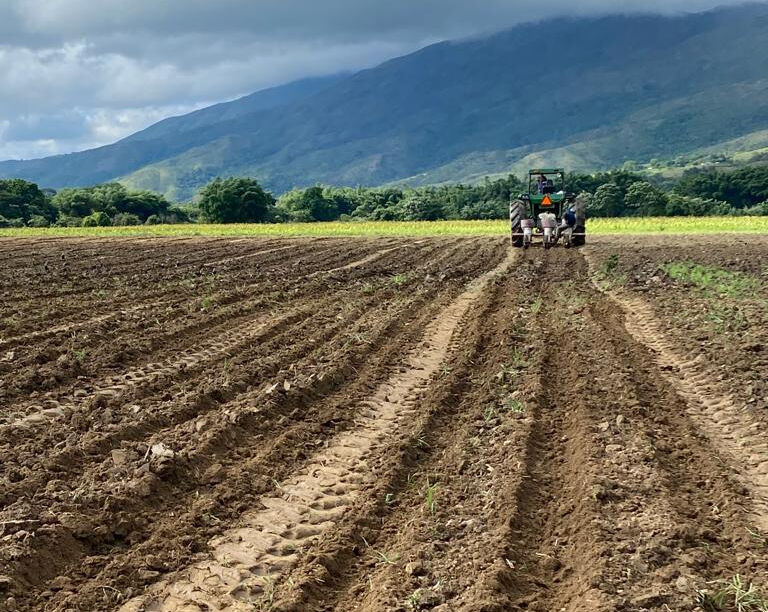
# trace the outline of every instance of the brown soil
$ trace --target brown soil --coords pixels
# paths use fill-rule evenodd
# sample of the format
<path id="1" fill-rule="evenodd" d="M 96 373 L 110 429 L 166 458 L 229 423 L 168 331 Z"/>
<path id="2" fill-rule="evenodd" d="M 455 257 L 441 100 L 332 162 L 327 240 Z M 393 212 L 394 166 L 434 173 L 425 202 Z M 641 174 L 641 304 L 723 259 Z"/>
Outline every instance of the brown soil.
<path id="1" fill-rule="evenodd" d="M 765 239 L 598 239 L 583 251 L 509 251 L 503 238 L 418 239 L 4 240 L 0 244 L 0 368 L 0 610 L 278 610 L 287 611 L 718 610 L 711 597 L 734 575 L 768 588 L 768 469 L 765 325 Z M 713 295 L 665 276 L 660 266 L 670 261 L 690 261 L 752 276 L 749 293 L 717 297 L 717 306 L 741 313 L 737 328 L 712 324 Z"/>

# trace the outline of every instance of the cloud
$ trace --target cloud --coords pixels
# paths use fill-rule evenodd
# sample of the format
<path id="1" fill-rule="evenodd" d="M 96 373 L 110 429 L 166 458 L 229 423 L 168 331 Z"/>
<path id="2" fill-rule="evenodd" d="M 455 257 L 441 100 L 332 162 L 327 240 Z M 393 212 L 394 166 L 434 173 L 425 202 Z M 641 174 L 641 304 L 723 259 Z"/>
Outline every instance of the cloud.
<path id="1" fill-rule="evenodd" d="M 738 1 L 716 0 L 582 0 L 578 3 L 561 0 L 477 0 L 387 0 L 131 0 L 2 0 L 0 8 L 0 158 L 27 157 L 68 151 L 109 143 L 166 116 L 298 78 L 367 67 L 438 40 L 461 37 L 510 26 L 521 21 L 564 15 L 581 15 L 608 12 L 676 12 L 701 10 Z"/>
<path id="2" fill-rule="evenodd" d="M 462 0 L 289 0 L 134 0 L 99 0 L 95 11 L 93 0 L 5 0 L 16 8 L 14 12 L 24 31 L 40 35 L 59 35 L 67 38 L 111 34 L 117 32 L 153 33 L 157 35 L 200 33 L 246 32 L 261 40 L 294 39 L 298 36 L 315 40 L 360 42 L 374 36 L 388 38 L 394 36 L 443 37 L 498 27 L 536 18 L 602 12 L 654 12 L 669 13 L 701 10 L 720 5 L 737 4 L 744 0 L 582 0 L 578 3 L 567 0 L 479 0 L 473 3 Z"/>

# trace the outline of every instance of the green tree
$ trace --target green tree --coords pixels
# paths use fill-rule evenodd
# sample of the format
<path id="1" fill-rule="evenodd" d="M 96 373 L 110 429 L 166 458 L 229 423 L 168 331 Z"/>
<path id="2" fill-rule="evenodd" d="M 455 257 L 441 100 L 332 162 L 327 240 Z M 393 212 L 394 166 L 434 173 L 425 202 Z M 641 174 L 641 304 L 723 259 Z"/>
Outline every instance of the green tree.
<path id="1" fill-rule="evenodd" d="M 681 195 L 677 193 L 672 193 L 668 196 L 665 210 L 665 214 L 669 216 L 710 216 L 725 215 L 729 214 L 732 210 L 728 203 L 715 200 Z"/>
<path id="2" fill-rule="evenodd" d="M 444 214 L 440 203 L 437 199 L 431 198 L 429 193 L 420 193 L 415 191 L 410 193 L 401 201 L 400 206 L 403 208 L 404 220 L 413 221 L 432 221 L 444 218 Z"/>
<path id="3" fill-rule="evenodd" d="M 768 199 L 766 201 L 749 208 L 743 209 L 743 214 L 753 216 L 768 216 Z"/>
<path id="4" fill-rule="evenodd" d="M 165 197 L 159 194 L 148 191 L 136 191 L 134 192 L 126 192 L 125 195 L 114 203 L 115 209 L 120 213 L 131 214 L 137 216 L 141 221 L 145 221 L 152 214 L 163 215 L 169 211 L 170 204 Z"/>
<path id="5" fill-rule="evenodd" d="M 621 190 L 615 183 L 606 183 L 597 188 L 592 199 L 593 211 L 601 216 L 612 217 L 620 216 L 621 212 L 623 211 L 624 203 Z"/>
<path id="6" fill-rule="evenodd" d="M 685 174 L 675 187 L 674 191 L 681 195 L 728 202 L 732 206 L 736 208 L 745 208 L 757 205 L 768 199 L 768 167 L 760 166 L 742 168 L 732 172 L 721 172 L 713 170 L 702 172 L 690 172 Z"/>
<path id="7" fill-rule="evenodd" d="M 60 214 L 57 219 L 55 226 L 58 227 L 78 227 L 82 226 L 82 218 Z"/>
<path id="8" fill-rule="evenodd" d="M 277 207 L 284 213 L 288 220 L 300 222 L 323 221 L 332 221 L 338 219 L 343 212 L 339 205 L 340 198 L 334 197 L 330 189 L 328 193 L 322 186 L 316 186 L 305 189 L 295 189 L 281 196 L 277 203 Z"/>
<path id="9" fill-rule="evenodd" d="M 5 179 L 0 181 L 0 215 L 8 219 L 20 219 L 26 223 L 32 216 L 41 216 L 50 222 L 56 219 L 56 210 L 36 184 L 20 179 Z"/>
<path id="10" fill-rule="evenodd" d="M 267 222 L 273 218 L 275 201 L 274 197 L 269 193 L 264 191 L 256 179 L 231 177 L 225 179 L 217 178 L 201 189 L 199 193 L 199 206 L 202 214 L 207 221 L 215 223 L 247 223 L 251 222 L 260 223 Z"/>
<path id="11" fill-rule="evenodd" d="M 27 222 L 27 227 L 42 228 L 48 227 L 51 225 L 50 221 L 46 218 L 40 215 L 32 215 Z"/>
<path id="12" fill-rule="evenodd" d="M 627 210 L 636 215 L 641 216 L 659 216 L 665 214 L 668 201 L 667 195 L 661 190 L 647 182 L 636 182 L 628 187 L 624 200 L 624 203 Z"/>
<path id="13" fill-rule="evenodd" d="M 109 183 L 85 188 L 63 189 L 53 196 L 52 202 L 63 216 L 85 217 L 95 212 L 103 212 L 112 217 L 121 213 L 135 214 L 143 222 L 151 215 L 163 215 L 168 211 L 170 204 L 162 195 L 147 191 L 129 191 L 122 185 L 118 183 Z"/>
<path id="14" fill-rule="evenodd" d="M 73 189 L 63 189 L 57 192 L 52 201 L 55 207 L 64 215 L 70 217 L 85 217 L 89 215 L 97 209 L 98 203 L 92 191 L 88 189 L 75 188 Z"/>

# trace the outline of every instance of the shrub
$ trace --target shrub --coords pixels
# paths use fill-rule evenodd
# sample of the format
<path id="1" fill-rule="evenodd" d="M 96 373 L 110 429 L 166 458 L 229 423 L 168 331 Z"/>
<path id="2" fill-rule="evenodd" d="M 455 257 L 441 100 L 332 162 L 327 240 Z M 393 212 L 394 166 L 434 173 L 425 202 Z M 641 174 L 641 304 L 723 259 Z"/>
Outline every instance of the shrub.
<path id="1" fill-rule="evenodd" d="M 749 208 L 744 209 L 744 214 L 752 216 L 768 216 L 768 200 Z"/>
<path id="2" fill-rule="evenodd" d="M 119 213 L 114 216 L 113 221 L 113 225 L 118 226 L 136 226 L 141 224 L 141 220 L 138 215 L 130 213 Z"/>
<path id="3" fill-rule="evenodd" d="M 10 219 L 0 215 L 0 228 L 17 228 L 24 227 L 24 220 L 21 218 L 10 218 Z"/>
<path id="4" fill-rule="evenodd" d="M 107 227 L 112 225 L 112 221 L 108 215 L 102 211 L 98 211 L 84 218 L 82 222 L 82 227 Z"/>
<path id="5" fill-rule="evenodd" d="M 184 224 L 193 222 L 192 214 L 186 210 L 176 206 L 174 206 L 169 208 L 167 212 L 161 215 L 162 222 L 166 224 Z"/>
<path id="6" fill-rule="evenodd" d="M 60 215 L 55 224 L 56 227 L 81 227 L 84 220 L 80 217 L 67 215 Z"/>
<path id="7" fill-rule="evenodd" d="M 665 213 L 669 216 L 713 216 L 726 215 L 732 212 L 732 210 L 728 203 L 710 199 L 680 195 L 676 193 L 672 193 L 668 195 Z"/>
<path id="8" fill-rule="evenodd" d="M 50 221 L 44 217 L 40 215 L 34 215 L 30 217 L 27 223 L 27 227 L 40 228 L 45 228 L 50 227 Z"/>

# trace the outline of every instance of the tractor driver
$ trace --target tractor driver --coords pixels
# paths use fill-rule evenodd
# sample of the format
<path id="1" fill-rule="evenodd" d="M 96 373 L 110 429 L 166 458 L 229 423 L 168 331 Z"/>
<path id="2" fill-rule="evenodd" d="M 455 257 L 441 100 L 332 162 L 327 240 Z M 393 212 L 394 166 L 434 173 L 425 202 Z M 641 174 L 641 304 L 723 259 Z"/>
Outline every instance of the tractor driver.
<path id="1" fill-rule="evenodd" d="M 538 178 L 537 186 L 539 195 L 546 193 L 546 189 L 548 185 L 547 177 L 543 174 L 540 174 Z"/>

